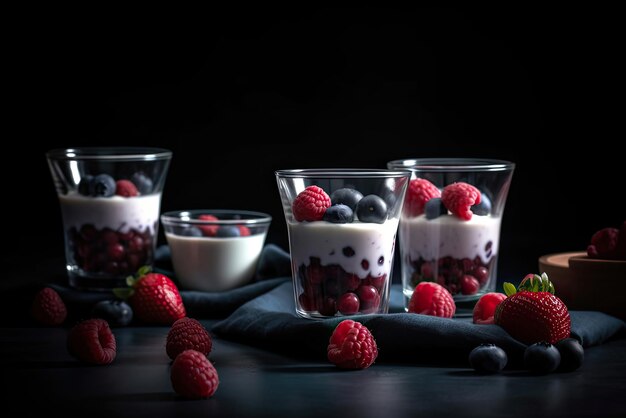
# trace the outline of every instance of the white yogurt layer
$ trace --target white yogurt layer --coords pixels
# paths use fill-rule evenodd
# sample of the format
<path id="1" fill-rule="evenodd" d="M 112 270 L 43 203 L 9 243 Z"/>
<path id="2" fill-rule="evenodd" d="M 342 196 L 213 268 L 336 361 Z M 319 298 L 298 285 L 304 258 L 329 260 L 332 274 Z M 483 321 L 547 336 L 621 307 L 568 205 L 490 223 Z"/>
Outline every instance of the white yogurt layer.
<path id="1" fill-rule="evenodd" d="M 264 233 L 241 237 L 194 237 L 182 236 L 166 233 L 166 237 L 171 250 L 173 267 L 178 278 L 185 288 L 206 291 L 221 291 L 231 289 L 247 283 L 253 278 L 258 260 L 264 244 L 266 234 Z"/>
<path id="2" fill-rule="evenodd" d="M 335 264 L 341 266 L 346 272 L 358 275 L 361 279 L 368 276 L 377 277 L 385 274 L 389 275 L 391 270 L 395 237 L 398 227 L 398 220 L 392 219 L 382 224 L 372 223 L 358 223 L 335 224 L 324 221 L 293 223 L 288 223 L 291 258 L 296 267 L 310 264 L 310 257 L 319 258 L 322 266 Z M 343 251 L 350 247 L 355 253 L 351 256 L 347 256 Z M 367 260 L 367 268 L 364 268 L 363 260 Z M 350 250 L 346 250 L 349 255 Z"/>
<path id="3" fill-rule="evenodd" d="M 501 217 L 481 216 L 474 215 L 471 220 L 467 221 L 451 215 L 444 215 L 431 220 L 426 219 L 424 214 L 416 217 L 408 218 L 403 217 L 400 223 L 400 243 L 403 255 L 409 254 L 411 260 L 417 260 L 421 258 L 425 260 L 436 260 L 442 257 L 452 257 L 456 259 L 468 258 L 473 259 L 478 255 L 485 264 L 498 253 L 499 238 L 501 221 Z M 492 242 L 491 247 L 486 251 L 487 242 Z"/>
<path id="4" fill-rule="evenodd" d="M 119 196 L 107 197 L 89 197 L 74 193 L 66 195 L 60 195 L 59 198 L 65 229 L 73 227 L 79 230 L 84 224 L 93 224 L 97 230 L 107 227 L 116 231 L 127 232 L 132 229 L 143 231 L 147 228 L 153 233 L 159 217 L 161 193 L 127 198 Z"/>

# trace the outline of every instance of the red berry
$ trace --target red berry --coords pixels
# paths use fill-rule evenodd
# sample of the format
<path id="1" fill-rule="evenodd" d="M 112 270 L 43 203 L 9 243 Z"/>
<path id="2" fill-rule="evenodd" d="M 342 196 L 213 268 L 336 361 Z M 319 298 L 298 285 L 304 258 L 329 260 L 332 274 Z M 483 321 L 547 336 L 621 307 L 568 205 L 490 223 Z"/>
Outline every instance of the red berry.
<path id="1" fill-rule="evenodd" d="M 478 324 L 494 324 L 494 316 L 496 308 L 500 302 L 507 298 L 506 294 L 495 292 L 490 292 L 482 295 L 474 307 L 473 312 L 473 323 Z"/>
<path id="2" fill-rule="evenodd" d="M 128 180 L 118 180 L 116 183 L 116 194 L 120 196 L 127 197 L 131 197 L 138 196 L 139 193 L 135 184 Z"/>
<path id="3" fill-rule="evenodd" d="M 237 228 L 239 229 L 240 235 L 241 236 L 250 236 L 251 234 L 251 233 L 250 229 L 246 226 L 242 225 L 238 225 Z"/>
<path id="4" fill-rule="evenodd" d="M 327 208 L 331 206 L 331 200 L 329 196 L 322 188 L 313 185 L 308 187 L 297 195 L 293 202 L 292 209 L 294 217 L 298 222 L 307 221 L 317 221 L 322 220 Z"/>
<path id="5" fill-rule="evenodd" d="M 316 305 L 314 297 L 310 296 L 308 293 L 304 292 L 298 296 L 298 302 L 301 309 L 305 311 L 315 311 L 316 309 Z"/>
<path id="6" fill-rule="evenodd" d="M 79 360 L 88 363 L 102 365 L 111 363 L 116 358 L 116 341 L 107 321 L 102 319 L 88 319 L 77 324 L 69 332 L 67 340 L 67 347 L 70 354 Z"/>
<path id="7" fill-rule="evenodd" d="M 176 286 L 169 277 L 162 274 L 154 273 L 148 273 L 137 279 L 133 285 L 133 291 L 129 301 L 134 311 L 137 318 L 142 322 L 166 325 L 171 325 L 178 319 L 185 317 L 186 313 L 181 296 Z"/>
<path id="8" fill-rule="evenodd" d="M 464 220 L 470 220 L 472 217 L 471 206 L 480 203 L 481 197 L 480 191 L 475 187 L 467 183 L 461 182 L 453 183 L 445 187 L 442 194 L 442 201 L 446 208 L 453 214 Z"/>
<path id="9" fill-rule="evenodd" d="M 179 354 L 188 349 L 193 349 L 207 355 L 209 354 L 212 348 L 212 340 L 209 333 L 205 328 L 198 320 L 189 317 L 185 317 L 175 321 L 168 333 L 166 341 L 166 353 L 173 361 Z"/>
<path id="10" fill-rule="evenodd" d="M 617 246 L 616 249 L 616 258 L 621 260 L 625 260 L 626 262 L 626 220 L 622 225 L 620 229 Z"/>
<path id="11" fill-rule="evenodd" d="M 616 259 L 619 236 L 619 230 L 615 228 L 605 228 L 596 232 L 591 239 L 591 243 L 588 248 L 588 256 L 593 258 L 610 259 Z"/>
<path id="12" fill-rule="evenodd" d="M 436 186 L 426 179 L 417 178 L 410 181 L 407 191 L 404 207 L 405 209 L 405 213 L 410 216 L 417 216 L 423 214 L 425 204 L 432 198 L 441 197 L 441 192 Z"/>
<path id="13" fill-rule="evenodd" d="M 360 301 L 360 311 L 363 313 L 371 313 L 376 312 L 379 308 L 381 300 L 380 295 L 378 291 L 373 285 L 364 284 L 359 286 L 356 292 L 358 297 Z"/>
<path id="14" fill-rule="evenodd" d="M 456 305 L 449 291 L 438 283 L 430 282 L 422 282 L 417 285 L 409 302 L 408 312 L 447 318 L 451 318 L 454 314 L 456 310 Z"/>
<path id="15" fill-rule="evenodd" d="M 327 350 L 327 355 L 330 362 L 341 368 L 350 369 L 363 369 L 368 367 L 373 364 L 378 354 L 377 345 L 371 333 L 368 328 L 361 324 L 352 320 L 344 320 L 337 325 L 330 338 Z"/>
<path id="16" fill-rule="evenodd" d="M 216 236 L 220 225 L 214 224 L 210 225 L 198 225 L 198 228 L 202 231 L 203 235 L 212 237 Z M 218 221 L 218 218 L 216 216 L 208 214 L 203 214 L 198 216 L 198 220 L 209 221 Z"/>
<path id="17" fill-rule="evenodd" d="M 482 266 L 479 266 L 474 269 L 472 275 L 478 280 L 481 285 L 483 285 L 488 281 L 489 275 L 489 271 L 486 267 Z"/>
<path id="18" fill-rule="evenodd" d="M 62 324 L 65 320 L 67 316 L 67 309 L 65 304 L 59 295 L 53 288 L 45 287 L 36 294 L 31 306 L 31 314 L 33 318 L 41 324 L 54 326 Z"/>
<path id="19" fill-rule="evenodd" d="M 122 245 L 118 243 L 113 243 L 115 244 L 110 244 L 107 248 L 107 255 L 110 260 L 116 261 L 120 261 L 124 259 L 126 254 L 125 253 L 125 249 Z"/>
<path id="20" fill-rule="evenodd" d="M 461 289 L 461 293 L 465 295 L 472 295 L 477 293 L 479 289 L 480 285 L 479 281 L 471 275 L 464 275 L 461 279 L 461 284 L 460 282 Z"/>
<path id="21" fill-rule="evenodd" d="M 216 369 L 203 353 L 195 350 L 185 350 L 176 357 L 171 367 L 170 376 L 173 389 L 179 395 L 185 398 L 194 399 L 206 398 L 212 396 L 217 390 L 219 383 L 219 377 Z"/>
<path id="22" fill-rule="evenodd" d="M 341 314 L 346 315 L 350 315 L 355 314 L 359 312 L 360 304 L 359 297 L 358 299 L 357 295 L 351 292 L 348 292 L 341 295 L 338 299 L 336 303 L 337 309 Z"/>

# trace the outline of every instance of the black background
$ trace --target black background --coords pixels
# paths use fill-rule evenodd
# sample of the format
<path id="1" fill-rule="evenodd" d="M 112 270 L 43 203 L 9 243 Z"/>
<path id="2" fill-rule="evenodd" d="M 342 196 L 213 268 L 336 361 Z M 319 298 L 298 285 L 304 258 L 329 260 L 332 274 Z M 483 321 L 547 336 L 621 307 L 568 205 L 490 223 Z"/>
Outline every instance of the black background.
<path id="1" fill-rule="evenodd" d="M 170 148 L 174 154 L 163 196 L 162 210 L 201 208 L 238 208 L 269 212 L 274 218 L 267 240 L 287 248 L 287 236 L 273 171 L 282 168 L 329 167 L 384 168 L 388 160 L 409 157 L 461 156 L 509 159 L 517 164 L 502 226 L 500 276 L 512 281 L 536 269 L 540 254 L 585 249 L 593 232 L 601 228 L 620 225 L 626 216 L 623 200 L 626 156 L 616 148 L 623 139 L 623 46 L 618 40 L 617 12 L 609 10 L 523 9 L 509 8 L 382 8 L 283 10 L 211 10 L 158 19 L 143 15 L 97 19 L 98 14 L 20 16 L 20 28 L 9 37 L 4 63 L 11 75 L 5 78 L 8 108 L 2 174 L 5 184 L 5 256 L 8 261 L 34 256 L 57 257 L 63 254 L 61 218 L 44 155 L 47 149 L 91 145 L 149 145 Z"/>

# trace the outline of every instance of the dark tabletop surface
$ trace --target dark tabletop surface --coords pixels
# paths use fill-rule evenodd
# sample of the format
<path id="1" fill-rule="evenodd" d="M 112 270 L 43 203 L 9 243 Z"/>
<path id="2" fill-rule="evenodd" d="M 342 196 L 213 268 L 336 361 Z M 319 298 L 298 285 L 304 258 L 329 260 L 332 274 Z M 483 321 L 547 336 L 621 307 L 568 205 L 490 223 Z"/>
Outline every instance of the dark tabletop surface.
<path id="1" fill-rule="evenodd" d="M 194 416 L 213 417 L 272 416 L 319 417 L 489 416 L 548 416 L 552 417 L 623 416 L 626 412 L 626 341 L 623 333 L 603 344 L 586 348 L 584 365 L 575 372 L 535 376 L 521 370 L 508 370 L 496 375 L 477 375 L 465 364 L 435 364 L 427 359 L 416 359 L 409 364 L 390 361 L 378 362 L 363 371 L 341 371 L 325 360 L 288 356 L 226 340 L 213 334 L 214 345 L 209 357 L 219 373 L 220 384 L 213 398 L 191 402 L 175 396 L 169 380 L 170 361 L 165 352 L 165 340 L 169 327 L 129 327 L 113 329 L 118 344 L 116 360 L 109 366 L 86 366 L 70 357 L 65 346 L 68 327 L 43 328 L 7 315 L 7 304 L 3 305 L 3 320 L 0 324 L 0 375 L 2 411 L 29 416 L 31 412 L 43 412 L 54 417 L 76 411 L 90 417 Z M 11 269 L 0 285 L 0 292 L 5 296 L 21 282 L 42 280 L 39 271 L 51 271 L 59 262 L 52 260 L 32 267 L 32 273 L 17 275 Z M 208 330 L 216 320 L 201 320 Z"/>

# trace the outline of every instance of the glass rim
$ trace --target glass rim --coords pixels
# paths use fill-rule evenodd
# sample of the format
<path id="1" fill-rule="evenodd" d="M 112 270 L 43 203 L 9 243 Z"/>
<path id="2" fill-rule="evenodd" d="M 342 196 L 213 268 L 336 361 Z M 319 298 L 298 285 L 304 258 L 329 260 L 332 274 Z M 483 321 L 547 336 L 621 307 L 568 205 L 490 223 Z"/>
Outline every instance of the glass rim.
<path id="1" fill-rule="evenodd" d="M 243 210 L 221 209 L 195 209 L 193 210 L 181 210 L 169 211 L 162 213 L 160 217 L 162 222 L 169 225 L 180 225 L 184 224 L 199 225 L 261 225 L 270 223 L 272 220 L 272 216 L 263 212 Z M 247 219 L 228 219 L 208 220 L 194 219 L 193 217 L 204 214 L 219 215 L 239 215 L 252 217 Z"/>
<path id="2" fill-rule="evenodd" d="M 326 169 L 283 169 L 275 171 L 275 176 L 283 178 L 400 178 L 410 176 L 411 171 L 407 169 L 408 170 L 371 169 L 356 168 L 352 169 L 346 168 L 328 168 Z"/>
<path id="3" fill-rule="evenodd" d="M 99 160 L 122 161 L 149 161 L 170 159 L 172 156 L 172 151 L 164 148 L 152 147 L 129 147 L 121 146 L 113 147 L 88 147 L 62 148 L 50 150 L 46 154 L 48 159 L 61 160 Z"/>
<path id="4" fill-rule="evenodd" d="M 388 167 L 398 168 L 403 167 L 410 170 L 435 171 L 445 172 L 450 171 L 502 171 L 513 170 L 516 164 L 508 160 L 483 158 L 410 158 L 408 159 L 401 159 L 393 160 L 388 162 Z"/>

